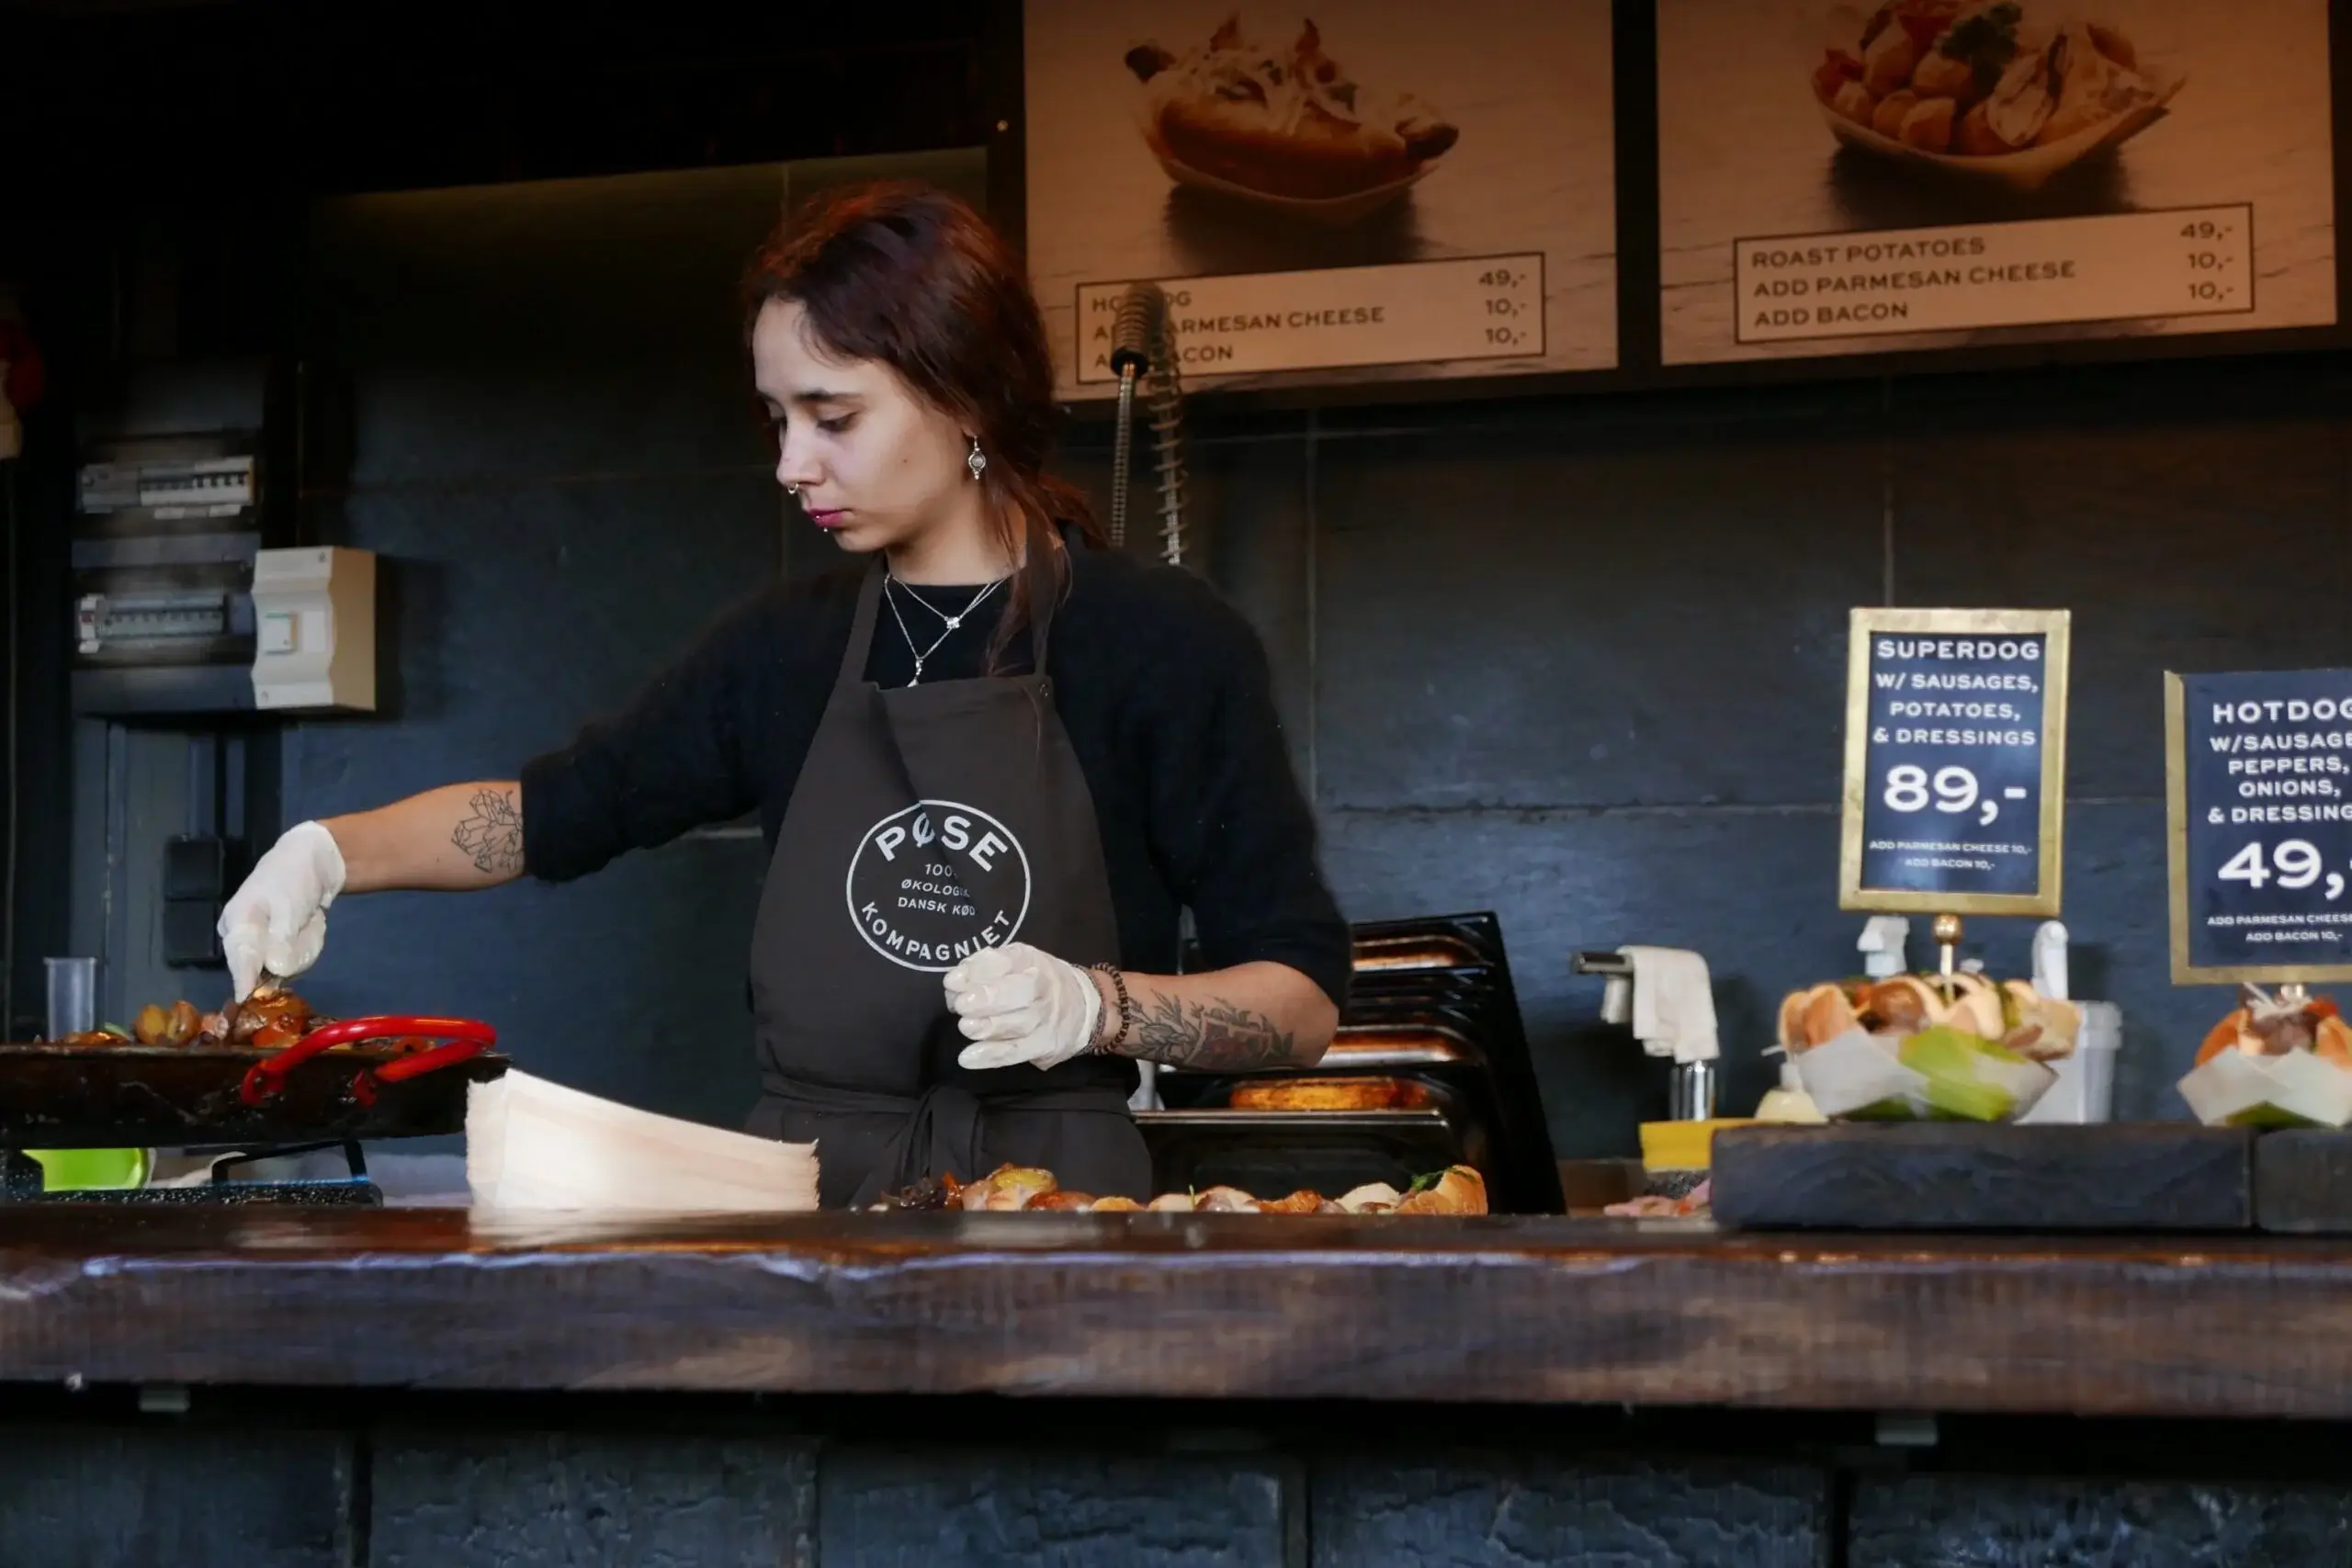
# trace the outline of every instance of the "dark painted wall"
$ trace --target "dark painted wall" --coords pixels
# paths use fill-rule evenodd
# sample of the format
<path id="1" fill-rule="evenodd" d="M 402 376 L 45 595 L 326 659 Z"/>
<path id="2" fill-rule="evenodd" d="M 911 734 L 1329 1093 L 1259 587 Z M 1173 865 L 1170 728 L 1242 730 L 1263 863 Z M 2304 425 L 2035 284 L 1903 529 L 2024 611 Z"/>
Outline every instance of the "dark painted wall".
<path id="1" fill-rule="evenodd" d="M 729 293 L 735 269 L 773 220 L 784 187 L 779 169 L 761 168 L 348 199 L 324 207 L 311 231 L 307 328 L 320 373 L 349 400 L 347 473 L 322 476 L 311 507 L 322 536 L 384 557 L 383 644 L 391 663 L 385 716 L 294 726 L 284 743 L 287 821 L 364 807 L 447 781 L 511 778 L 526 757 L 564 741 L 581 719 L 628 694 L 719 606 L 780 565 L 780 513 L 737 372 Z M 757 843 L 706 835 L 571 888 L 519 885 L 470 897 L 401 895 L 347 900 L 332 912 L 327 955 L 306 989 L 328 1011 L 379 1010 L 395 998 L 500 1022 L 526 1066 L 605 1093 L 700 1117 L 739 1117 L 752 1078 L 738 1030 L 710 1027 L 741 1018 L 740 959 L 758 883 Z"/>
<path id="2" fill-rule="evenodd" d="M 2178 1114 L 2171 1086 L 2222 998 L 2167 986 L 2163 930 L 2159 671 L 2345 661 L 2346 359 L 2310 356 L 1661 394 L 1226 416 L 1195 409 L 1195 556 L 1265 634 L 1343 904 L 1357 919 L 1494 907 L 1512 944 L 1551 1118 L 1564 1154 L 1630 1151 L 1634 1120 L 1663 1108 L 1660 1070 L 1593 1020 L 1599 988 L 1566 974 L 1570 948 L 1639 941 L 1696 945 L 1714 963 L 1729 1051 L 1725 1108 L 1745 1111 L 1771 1076 L 1758 1051 L 1782 988 L 1852 967 L 1856 921 L 1835 911 L 1833 883 L 1844 614 L 1854 604 L 2064 605 L 2078 616 L 2068 886 L 2079 991 L 2123 1005 L 2119 1114 Z M 41 68 L 1 107 L 33 215 L 4 236 L 58 351 L 61 393 L 148 358 L 298 348 L 351 403 L 346 461 L 333 420 L 312 431 L 310 520 L 324 537 L 384 552 L 388 716 L 297 727 L 284 750 L 286 818 L 356 807 L 451 777 L 503 773 L 630 689 L 742 586 L 826 548 L 785 519 L 747 415 L 729 292 L 744 253 L 783 201 L 781 164 L 565 184 L 550 176 L 998 141 L 1017 131 L 1014 5 L 678 8 L 550 33 L 526 6 L 212 7 L 7 12 L 5 41 Z M 760 869 L 756 840 L 722 828 L 569 888 L 348 901 L 311 987 L 329 1008 L 410 1003 L 490 1013 L 526 1066 L 665 1111 L 732 1122 L 750 1089 L 740 966 Z M 53 642 L 28 664 L 18 1016 L 35 1011 L 40 953 L 92 940 L 64 919 L 66 735 Z M 58 627 L 66 459 L 55 408 L 28 490 L 28 645 Z M 78 832 L 111 744 L 167 795 L 179 773 L 170 737 L 87 738 L 74 782 Z M 107 849 L 92 829 L 73 841 L 76 906 L 98 904 Z M 1996 968 L 2023 970 L 2025 923 L 1978 922 L 1973 934 Z M 161 984 L 203 994 L 213 980 L 130 963 L 108 995 Z M 1080 428 L 1068 466 L 1100 488 L 1109 468 L 1102 431 Z M 1637 232 L 1653 215 L 1636 156 L 1620 219 Z M 913 162 L 979 187 L 977 153 Z M 136 211 L 90 209 L 89 189 L 138 189 Z M 170 86 L 193 73 L 221 87 L 198 106 Z"/>
<path id="3" fill-rule="evenodd" d="M 1856 921 L 1833 907 L 1843 624 L 1854 604 L 2066 605 L 2078 616 L 2067 882 L 2079 992 L 2123 1006 L 2119 1115 L 2177 1115 L 2171 1086 L 2222 998 L 2168 987 L 2164 942 L 2160 671 L 2345 661 L 2347 359 L 2304 356 L 1249 415 L 1193 411 L 1194 556 L 1264 633 L 1342 903 L 1359 919 L 1493 907 L 1511 941 L 1550 1115 L 1563 1153 L 1629 1152 L 1635 1120 L 1663 1109 L 1662 1071 L 1594 1019 L 1599 987 L 1566 975 L 1569 949 L 1636 941 L 1695 945 L 1713 962 L 1729 1052 L 1724 1107 L 1745 1111 L 1772 1075 L 1758 1052 L 1785 987 L 1852 968 Z M 477 40 L 529 57 L 527 110 L 483 118 L 495 71 L 304 31 L 281 12 L 246 6 L 209 30 L 156 22 L 128 52 L 67 22 L 15 23 L 66 94 L 109 59 L 140 82 L 205 48 L 253 77 L 240 115 L 190 122 L 190 170 L 288 147 L 253 214 L 207 229 L 147 207 L 150 246 L 74 231 L 37 249 L 46 274 L 90 281 L 61 314 L 89 320 L 64 380 L 146 357 L 299 348 L 316 371 L 306 511 L 319 536 L 385 555 L 386 716 L 296 727 L 283 750 L 286 819 L 358 807 L 450 778 L 503 774 L 630 690 L 744 586 L 826 552 L 778 503 L 749 412 L 730 295 L 744 254 L 785 201 L 783 164 L 309 201 L 322 189 L 502 180 L 707 159 L 978 141 L 994 124 L 981 12 L 944 6 L 842 27 L 847 55 L 817 59 L 797 26 L 743 31 L 732 55 L 682 22 L 648 31 L 635 55 L 609 37 L 560 39 L 609 75 L 549 64 L 512 15 L 492 6 Z M 751 1089 L 739 976 L 761 861 L 755 838 L 723 827 L 569 888 L 347 901 L 311 989 L 331 1009 L 403 1003 L 489 1013 L 526 1066 L 662 1110 L 731 1123 Z M 62 720 L 33 662 L 25 784 L 47 813 L 28 828 L 19 977 L 61 940 Z M 52 206 L 83 215 L 76 192 L 152 162 L 153 127 L 92 108 L 107 136 L 39 143 Z M 926 118 L 800 117 L 853 80 L 916 81 L 899 56 L 954 66 Z M 385 93 L 441 105 L 430 135 L 369 142 L 368 105 Z M 26 569 L 55 570 L 64 471 L 57 456 L 31 494 L 49 531 L 27 534 Z M 2022 972 L 2027 924 L 1978 921 L 1973 935 L 1996 968 Z M 599 142 L 577 94 L 593 77 L 639 116 Z M 1102 426 L 1078 427 L 1067 466 L 1100 489 L 1110 467 Z M 978 152 L 898 162 L 981 189 Z M 251 256 L 300 256 L 300 288 L 262 288 Z M 202 177 L 173 166 L 160 189 L 193 205 Z M 109 984 L 209 986 L 147 966 Z M 89 902 L 100 851 L 75 851 L 74 883 Z M 768 79 L 798 83 L 793 116 L 775 114 Z M 800 163 L 795 179 L 838 178 L 849 165 Z"/>
<path id="4" fill-rule="evenodd" d="M 1269 641 L 1298 766 L 1321 812 L 1328 867 L 1350 916 L 1370 919 L 1483 907 L 1501 912 L 1561 1152 L 1630 1152 L 1635 1120 L 1663 1111 L 1662 1071 L 1596 1019 L 1599 987 L 1566 974 L 1570 949 L 1638 942 L 1695 946 L 1713 963 L 1728 1053 L 1724 1109 L 1745 1113 L 1768 1082 L 1771 1009 L 1788 985 L 1851 969 L 1859 921 L 1835 908 L 1845 615 L 1856 604 L 2064 605 L 2078 616 L 2066 882 L 2080 994 L 2118 1000 L 2127 1020 L 2118 1114 L 2177 1115 L 2171 1087 L 2221 998 L 2169 987 L 2164 942 L 2160 671 L 2352 660 L 2339 620 L 2348 528 L 2343 362 L 2305 357 L 1805 387 L 1241 415 L 1195 410 L 1193 558 L 1248 610 Z M 313 225 L 306 310 L 311 352 L 351 389 L 349 472 L 313 480 L 313 525 L 388 558 L 391 716 L 299 726 L 286 744 L 287 819 L 357 807 L 448 779 L 502 775 L 629 691 L 749 582 L 825 552 L 780 506 L 748 410 L 729 290 L 743 255 L 784 200 L 775 167 L 341 200 Z M 350 900 L 311 989 L 329 1010 L 413 1002 L 496 1018 L 526 1066 L 664 1111 L 731 1123 L 751 1092 L 740 976 L 762 854 L 741 826 L 698 836 L 570 887 Z M 2023 973 L 2030 921 L 1977 921 L 1973 944 L 1997 970 Z M 1080 423 L 1066 467 L 1100 491 L 1108 479 L 1107 430 Z M 939 167 L 978 186 L 973 159 Z"/>
<path id="5" fill-rule="evenodd" d="M 385 709 L 376 716 L 292 725 L 284 745 L 286 822 L 363 808 L 446 782 L 511 777 L 529 756 L 566 741 L 583 719 L 625 699 L 722 608 L 785 569 L 785 516 L 745 370 L 734 290 L 745 260 L 789 199 L 828 178 L 888 170 L 937 179 L 981 197 L 982 159 L 969 153 L 718 170 L 348 197 L 322 204 L 309 231 L 304 338 L 319 389 L 306 503 L 316 536 L 379 552 Z M 329 948 L 304 991 L 334 1014 L 410 1005 L 492 1019 L 526 1068 L 642 1106 L 724 1124 L 740 1122 L 755 1089 L 743 992 L 744 958 L 765 858 L 754 826 L 721 824 L 566 887 L 520 884 L 476 896 L 388 895 L 346 900 L 331 913 Z"/>
<path id="6" fill-rule="evenodd" d="M 824 160 L 980 146 L 1011 124 L 1018 80 L 1017 0 L 904 0 L 885 7 L 780 6 L 746 0 L 565 16 L 514 0 L 355 0 L 331 6 L 130 0 L 119 4 L 0 6 L 0 57 L 23 66 L 0 107 L 11 209 L 0 225 L 0 289 L 13 284 L 53 373 L 17 478 L 20 527 L 8 630 L 20 652 L 18 817 L 11 1038 L 40 1028 L 43 954 L 97 953 L 106 1017 L 160 995 L 216 998 L 220 976 L 163 964 L 152 882 L 164 834 L 214 827 L 188 819 L 188 727 L 69 721 L 64 677 L 70 623 L 65 557 L 76 416 L 189 361 L 344 352 L 374 423 L 347 492 L 311 434 L 312 504 L 333 537 L 386 547 L 390 617 L 409 632 L 455 615 L 460 638 L 389 674 L 404 715 L 395 745 L 331 743 L 289 765 L 295 807 L 374 795 L 366 771 L 387 784 L 537 744 L 572 720 L 575 693 L 520 716 L 471 687 L 464 627 L 509 616 L 538 628 L 529 592 L 485 594 L 440 548 L 493 536 L 545 583 L 560 577 L 561 547 L 676 538 L 746 467 L 745 426 L 706 415 L 731 397 L 729 289 L 745 249 L 773 214 L 726 196 L 738 175 L 706 179 L 698 210 L 664 209 L 660 181 L 612 200 L 542 185 L 508 204 L 451 195 L 411 222 L 393 207 L 334 212 L 306 250 L 303 231 L 322 197 L 794 162 L 795 177 L 825 176 Z M 636 676 L 692 630 L 657 604 L 639 618 L 612 615 L 586 635 Z M 445 938 L 491 965 L 514 909 L 442 913 L 414 961 L 439 978 Z M 448 989 L 551 1018 L 560 979 L 520 998 L 502 976 Z M 500 508 L 542 480 L 585 519 L 563 528 L 526 505 L 517 524 Z M 707 532 L 745 532 L 774 498 L 745 485 Z M 615 522 L 633 506 L 670 523 L 668 537 Z M 417 366 L 448 400 L 416 412 Z M 736 1089 L 706 1086 L 688 1102 L 734 1105 Z M 689 583 L 738 582 L 722 557 Z M 598 288 L 643 286 L 625 311 Z M 305 277 L 324 291 L 304 321 Z M 692 1015 L 666 1034 L 698 1038 Z M 582 1034 L 616 1026 L 591 1011 Z M 374 271 L 356 258 L 382 241 Z"/>
<path id="7" fill-rule="evenodd" d="M 2171 1087 L 2226 998 L 2169 986 L 2165 931 L 2161 671 L 2344 663 L 2352 636 L 2326 608 L 2343 593 L 2348 533 L 2345 362 L 2305 357 L 1623 398 L 1537 400 L 1269 416 L 1203 429 L 1193 445 L 1207 531 L 1204 559 L 1268 628 L 1325 828 L 1328 869 L 1353 919 L 1493 907 L 1503 917 L 1555 1134 L 1563 1153 L 1631 1152 L 1636 1118 L 1664 1112 L 1662 1070 L 1596 1020 L 1600 987 L 1567 975 L 1570 949 L 1637 942 L 1696 947 L 1713 963 L 1727 1055 L 1724 1111 L 1745 1114 L 1771 1080 L 1772 1010 L 1792 983 L 1853 971 L 1860 921 L 1835 907 L 1846 612 L 1864 604 L 2067 607 L 2076 615 L 2065 883 L 2078 995 L 2120 1002 L 2127 1029 L 2115 1089 L 2119 1117 L 2184 1115 Z M 1999 972 L 2025 974 L 2032 921 L 1976 921 L 1969 947 Z M 1108 458 L 1086 450 L 1073 463 L 1102 485 Z M 1924 920 L 1914 922 L 1914 960 L 1931 955 Z"/>
<path id="8" fill-rule="evenodd" d="M 1564 1153 L 1629 1151 L 1634 1120 L 1661 1108 L 1660 1071 L 1593 1020 L 1598 988 L 1566 975 L 1569 948 L 1637 941 L 1693 944 L 1714 962 L 1729 1049 L 1726 1108 L 1746 1111 L 1764 1084 L 1771 1003 L 1795 979 L 1849 969 L 1856 922 L 1833 908 L 1843 616 L 1862 603 L 2067 604 L 2079 617 L 2068 886 L 2082 990 L 2124 1006 L 2119 1114 L 2177 1114 L 2170 1087 L 2221 998 L 2171 990 L 2164 972 L 2159 671 L 2344 660 L 2346 362 L 2323 356 L 1644 397 L 1563 398 L 1240 417 L 1195 407 L 1193 558 L 1245 606 L 1269 641 L 1298 764 L 1322 812 L 1329 870 L 1354 918 L 1495 907 L 1512 942 L 1551 1118 Z M 730 295 L 741 259 L 786 198 L 777 167 L 350 199 L 323 207 L 309 232 L 301 325 L 324 407 L 347 398 L 349 428 L 313 431 L 309 522 L 323 536 L 385 553 L 386 716 L 297 726 L 285 745 L 286 819 L 357 807 L 447 779 L 502 774 L 627 693 L 748 582 L 824 550 L 779 507 L 744 397 Z M 664 1111 L 731 1123 L 751 1090 L 739 976 L 761 856 L 743 829 L 719 829 L 570 888 L 348 900 L 311 988 L 331 1010 L 406 1003 L 491 1015 L 528 1066 Z M 1067 467 L 1100 489 L 1109 468 L 1100 425 L 1077 428 Z M 1986 957 L 2021 969 L 2025 923 L 1978 922 Z M 971 154 L 923 165 L 978 188 Z M 17 956 L 22 976 L 53 940 L 31 927 Z M 845 169 L 794 164 L 802 183 Z"/>

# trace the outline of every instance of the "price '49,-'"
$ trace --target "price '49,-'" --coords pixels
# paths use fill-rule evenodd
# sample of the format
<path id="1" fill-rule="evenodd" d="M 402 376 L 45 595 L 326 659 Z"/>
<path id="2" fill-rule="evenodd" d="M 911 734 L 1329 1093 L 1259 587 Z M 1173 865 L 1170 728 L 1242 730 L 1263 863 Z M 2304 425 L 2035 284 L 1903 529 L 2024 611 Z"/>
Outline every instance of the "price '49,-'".
<path id="1" fill-rule="evenodd" d="M 2275 878 L 2283 890 L 2302 890 L 2319 883 L 2324 866 L 2320 850 L 2304 840 L 2282 840 L 2267 857 L 2260 840 L 2249 842 L 2222 866 L 2216 874 L 2219 880 L 2242 883 L 2259 890 Z M 2333 902 L 2345 891 L 2346 880 L 2341 873 L 2327 872 L 2324 897 Z"/>

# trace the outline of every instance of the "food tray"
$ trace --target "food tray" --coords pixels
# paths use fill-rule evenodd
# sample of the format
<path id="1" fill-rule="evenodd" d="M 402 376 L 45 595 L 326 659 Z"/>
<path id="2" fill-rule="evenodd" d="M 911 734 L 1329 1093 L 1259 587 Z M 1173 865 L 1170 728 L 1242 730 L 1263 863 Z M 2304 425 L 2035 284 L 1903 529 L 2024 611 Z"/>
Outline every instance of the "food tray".
<path id="1" fill-rule="evenodd" d="M 1384 1181 L 1402 1190 L 1419 1178 L 1457 1163 L 1480 1165 L 1487 1156 L 1483 1146 L 1464 1147 L 1441 1111 L 1241 1111 L 1204 1109 L 1136 1112 L 1137 1124 L 1152 1155 L 1155 1190 L 1198 1190 L 1220 1184 L 1274 1198 L 1306 1188 L 1334 1198 L 1364 1183 Z"/>
<path id="2" fill-rule="evenodd" d="M 1485 964 L 1501 963 L 1502 950 L 1498 920 L 1488 911 L 1375 922 L 1358 922 L 1350 929 L 1356 964 L 1361 968 L 1442 966 L 1408 957 L 1420 950 L 1442 949 L 1450 963 Z"/>
<path id="3" fill-rule="evenodd" d="M 1166 1107 L 1170 1111 L 1213 1112 L 1230 1121 L 1237 1134 L 1249 1127 L 1289 1128 L 1297 1124 L 1295 1118 L 1357 1114 L 1433 1113 L 1442 1117 L 1450 1130 L 1457 1155 L 1471 1147 L 1486 1149 L 1490 1140 L 1483 1129 L 1493 1121 L 1481 1083 L 1462 1081 L 1463 1075 L 1382 1074 L 1378 1076 L 1413 1084 L 1426 1098 L 1425 1104 L 1347 1108 L 1272 1107 L 1235 1107 L 1230 1101 L 1234 1090 L 1251 1078 L 1237 1076 L 1186 1085 L 1188 1099 Z M 1263 1075 L 1283 1083 L 1329 1075 L 1306 1073 L 1292 1075 Z"/>
<path id="4" fill-rule="evenodd" d="M 445 1135 L 463 1131 L 468 1083 L 494 1079 L 507 1070 L 508 1058 L 492 1053 L 376 1088 L 373 1104 L 361 1104 L 353 1083 L 363 1070 L 380 1070 L 408 1053 L 369 1045 L 326 1051 L 297 1063 L 283 1077 L 281 1090 L 258 1104 L 247 1104 L 240 1090 L 251 1070 L 283 1053 L 236 1047 L 208 1049 L 127 1045 L 118 1048 L 0 1044 L 0 1146 L 17 1148 L 125 1147 L 281 1144 Z"/>
<path id="5" fill-rule="evenodd" d="M 1312 1069 L 1279 1069 L 1278 1077 L 1402 1076 L 1444 1090 L 1448 1115 L 1462 1142 L 1479 1152 L 1457 1156 L 1480 1168 L 1495 1213 L 1559 1213 L 1564 1206 L 1554 1154 L 1497 917 L 1488 911 L 1356 924 L 1351 928 L 1354 972 L 1340 1030 L 1321 1061 Z M 1221 1110 L 1232 1076 L 1193 1073 L 1163 1066 L 1155 1077 L 1161 1101 L 1172 1111 Z M 1269 1128 L 1268 1168 L 1287 1135 Z M 1188 950 L 1187 969 L 1200 966 L 1196 943 Z M 1307 1111 L 1295 1114 L 1320 1118 L 1350 1113 Z M 1261 1119 L 1278 1113 L 1235 1112 Z"/>
<path id="6" fill-rule="evenodd" d="M 1342 1025 L 1317 1067 L 1300 1072 L 1285 1071 L 1280 1076 L 1352 1076 L 1379 1070 L 1450 1066 L 1478 1066 L 1484 1057 L 1476 1045 L 1456 1029 L 1441 1026 Z"/>
<path id="7" fill-rule="evenodd" d="M 1424 937 L 1402 936 L 1359 939 L 1353 942 L 1352 966 L 1359 978 L 1393 974 L 1407 976 L 1430 971 L 1442 972 L 1480 966 L 1482 959 L 1476 949 L 1460 935 L 1440 934 Z"/>

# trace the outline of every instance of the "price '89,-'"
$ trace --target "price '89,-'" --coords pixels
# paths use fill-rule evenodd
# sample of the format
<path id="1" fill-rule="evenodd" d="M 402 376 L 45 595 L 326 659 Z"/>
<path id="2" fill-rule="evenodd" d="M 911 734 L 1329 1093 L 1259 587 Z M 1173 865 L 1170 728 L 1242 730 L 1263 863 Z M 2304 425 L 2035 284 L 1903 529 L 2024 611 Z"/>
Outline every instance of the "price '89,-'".
<path id="1" fill-rule="evenodd" d="M 1970 769 L 1955 765 L 1939 769 L 1930 777 L 1926 768 L 1906 763 L 1888 770 L 1883 799 L 1888 809 L 1902 814 L 1917 813 L 1930 807 L 1945 814 L 1959 815 L 1981 807 L 1980 825 L 1989 825 L 1998 817 L 1998 801 L 1981 797 L 1981 783 Z"/>

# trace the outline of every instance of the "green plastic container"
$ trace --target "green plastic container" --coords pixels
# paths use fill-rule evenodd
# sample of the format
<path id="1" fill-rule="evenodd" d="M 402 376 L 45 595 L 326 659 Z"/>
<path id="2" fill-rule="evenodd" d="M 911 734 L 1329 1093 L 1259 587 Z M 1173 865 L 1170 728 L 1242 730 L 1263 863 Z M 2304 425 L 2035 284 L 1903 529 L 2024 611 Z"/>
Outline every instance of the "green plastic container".
<path id="1" fill-rule="evenodd" d="M 27 1150 L 23 1153 L 43 1167 L 45 1191 L 140 1190 L 146 1185 L 153 1169 L 153 1151 L 145 1149 L 80 1148 L 61 1150 Z"/>

